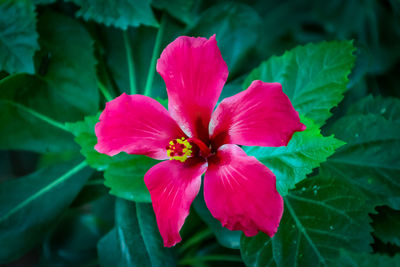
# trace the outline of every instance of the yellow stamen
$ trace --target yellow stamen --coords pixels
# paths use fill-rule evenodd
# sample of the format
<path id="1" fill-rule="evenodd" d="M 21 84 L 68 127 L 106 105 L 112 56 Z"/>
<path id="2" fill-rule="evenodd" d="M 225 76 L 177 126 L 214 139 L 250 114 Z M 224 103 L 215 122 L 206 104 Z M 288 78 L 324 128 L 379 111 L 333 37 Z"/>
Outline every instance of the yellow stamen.
<path id="1" fill-rule="evenodd" d="M 175 159 L 173 160 L 178 160 L 181 162 L 185 162 L 187 158 L 191 156 L 192 154 L 192 149 L 191 151 L 192 146 L 187 139 L 186 141 L 184 136 L 181 138 L 175 139 L 170 141 L 168 146 L 167 147 L 167 154 L 170 158 L 170 160 Z M 185 146 L 182 149 L 181 145 Z"/>

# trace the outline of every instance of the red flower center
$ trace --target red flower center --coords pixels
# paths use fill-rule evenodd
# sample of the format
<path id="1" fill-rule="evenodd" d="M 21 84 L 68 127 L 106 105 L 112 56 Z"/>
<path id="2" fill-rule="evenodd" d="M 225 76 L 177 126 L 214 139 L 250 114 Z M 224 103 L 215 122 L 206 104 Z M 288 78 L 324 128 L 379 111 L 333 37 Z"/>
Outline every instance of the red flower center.
<path id="1" fill-rule="evenodd" d="M 185 162 L 187 158 L 194 156 L 198 156 L 206 158 L 210 155 L 211 151 L 209 147 L 200 140 L 196 138 L 185 139 L 185 136 L 180 138 L 171 140 L 166 147 L 168 156 L 170 157 L 170 160 L 178 160 L 182 162 Z"/>

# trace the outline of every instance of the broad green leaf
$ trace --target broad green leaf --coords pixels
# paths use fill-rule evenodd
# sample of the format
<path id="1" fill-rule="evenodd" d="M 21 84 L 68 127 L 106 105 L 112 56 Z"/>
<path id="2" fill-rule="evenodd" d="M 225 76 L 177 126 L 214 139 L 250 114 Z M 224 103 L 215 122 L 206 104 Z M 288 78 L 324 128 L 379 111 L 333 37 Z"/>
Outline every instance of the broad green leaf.
<path id="1" fill-rule="evenodd" d="M 144 182 L 144 174 L 153 166 L 159 162 L 146 156 L 129 155 L 124 153 L 121 153 L 115 156 L 113 160 L 105 171 L 104 175 L 105 179 L 105 185 L 110 188 L 110 194 L 129 200 L 139 202 L 151 202 L 150 194 Z"/>
<path id="2" fill-rule="evenodd" d="M 351 106 L 348 112 L 350 114 L 359 114 L 366 115 L 371 114 L 380 115 L 387 120 L 396 122 L 400 122 L 400 99 L 389 97 L 385 98 L 380 96 L 376 97 L 369 95 L 360 101 Z"/>
<path id="3" fill-rule="evenodd" d="M 371 250 L 369 244 L 372 240 L 370 233 L 371 229 L 369 222 L 368 212 L 372 212 L 372 207 L 368 206 L 365 195 L 349 183 L 338 177 L 330 177 L 314 176 L 303 181 L 284 198 L 285 206 L 284 214 L 277 232 L 273 238 L 261 233 L 255 237 L 249 238 L 242 236 L 241 245 L 242 258 L 248 266 L 313 266 L 328 265 L 334 262 L 339 256 L 341 248 L 362 252 Z"/>
<path id="4" fill-rule="evenodd" d="M 77 150 L 78 146 L 73 143 L 73 135 L 64 130 L 64 126 L 60 123 L 52 124 L 52 119 L 48 116 L 55 111 L 51 103 L 47 102 L 45 97 L 47 93 L 46 90 L 40 90 L 42 82 L 35 77 L 25 74 L 17 74 L 8 77 L 0 81 L 0 113 L 4 115 L 0 117 L 0 149 L 28 150 L 39 152 L 59 152 Z"/>
<path id="5" fill-rule="evenodd" d="M 43 243 L 43 248 L 39 266 L 83 266 L 89 264 L 97 259 L 97 251 L 96 247 L 98 241 L 104 233 L 104 224 L 96 215 L 83 210 L 69 210 L 48 237 Z"/>
<path id="6" fill-rule="evenodd" d="M 98 246 L 98 253 L 100 266 L 176 266 L 171 249 L 165 248 L 158 230 L 153 210 L 151 204 L 136 204 L 132 202 L 120 199 L 117 199 L 116 204 L 115 216 L 116 216 L 115 228 L 99 241 Z"/>
<path id="7" fill-rule="evenodd" d="M 53 166 L 48 168 L 42 169 L 28 176 L 4 182 L 0 186 L 0 243 L 5 244 L 0 251 L 0 262 L 4 263 L 17 258 L 22 255 L 39 242 L 43 237 L 45 233 L 49 231 L 51 226 L 69 205 L 81 189 L 93 171 L 89 168 L 85 168 L 87 163 L 79 163 L 73 162 Z"/>
<path id="8" fill-rule="evenodd" d="M 84 208 L 80 207 L 73 207 L 79 198 L 79 194 L 75 199 L 70 208 L 64 214 L 52 231 L 46 237 L 42 245 L 42 251 L 39 266 L 81 266 L 90 265 L 98 261 L 97 248 L 97 244 L 102 237 L 114 227 L 114 215 L 115 199 L 107 194 L 101 198 L 85 204 Z M 90 179 L 86 184 L 84 188 L 90 183 Z M 87 212 L 90 208 L 90 213 Z"/>
<path id="9" fill-rule="evenodd" d="M 65 16 L 52 13 L 45 13 L 39 20 L 38 28 L 41 35 L 40 43 L 42 48 L 38 57 L 41 61 L 39 69 L 39 77 L 27 74 L 17 74 L 9 76 L 0 81 L 0 111 L 8 116 L 1 117 L 0 132 L 5 135 L 0 144 L 2 149 L 22 149 L 40 152 L 56 152 L 77 149 L 71 142 L 71 137 L 66 131 L 62 132 L 65 128 L 61 122 L 82 119 L 85 115 L 95 113 L 98 109 L 99 97 L 96 82 L 96 71 L 91 38 L 84 28 L 77 22 Z"/>
<path id="10" fill-rule="evenodd" d="M 108 26 L 112 26 L 124 29 L 124 30 L 131 26 L 136 27 L 140 25 L 158 26 L 158 24 L 151 9 L 150 0 L 119 0 L 109 1 L 87 0 L 67 0 L 81 6 L 76 15 L 86 20 L 93 20 L 98 23 L 102 23 Z"/>
<path id="11" fill-rule="evenodd" d="M 311 173 L 314 168 L 316 168 L 330 156 L 334 153 L 337 148 L 341 147 L 345 143 L 331 136 L 325 137 L 321 134 L 318 126 L 311 120 L 304 117 L 300 120 L 308 127 L 305 131 L 295 133 L 289 143 L 286 147 L 246 147 L 245 150 L 248 155 L 254 156 L 269 168 L 276 175 L 278 192 L 282 195 L 286 195 L 289 190 L 295 187 L 296 184 L 306 178 L 307 174 Z"/>
<path id="12" fill-rule="evenodd" d="M 328 132 L 333 133 L 340 139 L 348 143 L 340 149 L 325 163 L 321 165 L 321 171 L 324 175 L 339 176 L 361 188 L 370 196 L 370 200 L 373 204 L 378 205 L 386 204 L 395 209 L 400 209 L 400 181 L 398 178 L 400 174 L 400 152 L 400 130 L 399 113 L 400 101 L 381 99 L 379 98 L 372 102 L 368 101 L 360 102 L 366 105 L 362 108 L 357 104 L 353 112 L 338 120 L 329 128 Z"/>
<path id="13" fill-rule="evenodd" d="M 195 6 L 195 1 L 193 0 L 152 0 L 152 5 L 157 8 L 161 9 L 165 9 L 170 15 L 179 20 L 187 24 L 191 23 L 193 20 L 193 9 Z"/>
<path id="14" fill-rule="evenodd" d="M 216 5 L 203 12 L 197 21 L 190 29 L 188 34 L 195 36 L 203 36 L 208 38 L 215 33 L 216 37 L 222 55 L 228 66 L 230 79 L 237 75 L 242 71 L 249 71 L 251 66 L 252 60 L 254 56 L 252 53 L 259 44 L 260 36 L 258 31 L 261 27 L 261 19 L 256 11 L 249 6 L 241 3 L 231 2 Z"/>
<path id="15" fill-rule="evenodd" d="M 36 29 L 36 15 L 34 11 L 34 5 L 28 0 L 1 0 L 0 5 L 0 70 L 4 70 L 10 73 L 24 72 L 29 73 L 35 73 L 33 59 L 34 54 L 39 48 L 37 40 L 38 36 Z"/>
<path id="16" fill-rule="evenodd" d="M 208 209 L 205 202 L 204 198 L 203 187 L 194 201 L 193 206 L 199 216 L 208 226 L 212 231 L 221 245 L 228 248 L 237 249 L 240 247 L 240 243 L 241 231 L 232 231 L 222 226 L 221 222 L 214 218 Z"/>
<path id="17" fill-rule="evenodd" d="M 377 207 L 378 214 L 373 214 L 372 217 L 373 221 L 372 226 L 374 229 L 374 236 L 375 236 L 385 243 L 390 243 L 400 247 L 400 211 L 391 209 L 387 206 Z"/>
<path id="18" fill-rule="evenodd" d="M 112 157 L 98 152 L 93 148 L 97 143 L 97 138 L 94 131 L 96 123 L 99 121 L 100 112 L 99 114 L 93 116 L 89 116 L 85 117 L 83 121 L 80 121 L 72 123 L 66 123 L 65 125 L 68 130 L 75 136 L 75 141 L 80 145 L 81 149 L 81 154 L 86 157 L 86 162 L 93 168 L 97 170 L 102 171 L 106 169 L 109 164 L 112 160 Z"/>
<path id="19" fill-rule="evenodd" d="M 145 156 L 133 155 L 129 155 L 125 153 L 121 153 L 112 157 L 99 153 L 93 149 L 97 142 L 97 138 L 94 131 L 95 125 L 98 121 L 99 114 L 95 116 L 86 117 L 84 121 L 73 123 L 67 123 L 66 126 L 75 136 L 75 140 L 81 147 L 81 152 L 86 158 L 86 160 L 91 167 L 101 171 L 105 171 L 104 175 L 105 179 L 105 185 L 110 187 L 110 193 L 116 196 L 129 200 L 141 202 L 151 202 L 150 195 L 144 183 L 144 175 L 157 161 Z"/>
<path id="20" fill-rule="evenodd" d="M 379 254 L 355 253 L 347 251 L 341 251 L 341 257 L 331 266 L 344 267 L 376 267 L 380 266 L 400 267 L 400 255 L 398 254 L 392 257 L 387 255 Z"/>
<path id="21" fill-rule="evenodd" d="M 261 80 L 265 82 L 278 82 L 282 84 L 283 90 L 290 99 L 293 105 L 298 112 L 304 116 L 311 119 L 317 124 L 321 126 L 331 115 L 330 110 L 334 107 L 342 100 L 346 87 L 348 81 L 348 77 L 354 64 L 355 58 L 353 55 L 355 49 L 351 41 L 333 41 L 299 46 L 286 52 L 281 57 L 273 56 L 251 72 L 245 81 L 243 87 L 246 88 L 255 80 Z"/>
<path id="22" fill-rule="evenodd" d="M 75 121 L 83 118 L 84 115 L 91 115 L 98 111 L 99 101 L 99 96 L 96 79 L 96 60 L 94 56 L 93 42 L 89 34 L 81 24 L 75 20 L 57 13 L 46 13 L 39 18 L 38 29 L 40 34 L 41 56 L 42 54 L 39 70 L 39 74 L 44 82 L 43 89 L 35 88 L 40 95 L 45 93 L 41 91 L 47 91 L 46 99 L 41 101 L 50 102 L 54 107 L 52 118 L 63 121 Z M 31 91 L 29 97 L 32 97 L 33 93 Z"/>
<path id="23" fill-rule="evenodd" d="M 117 235 L 117 231 L 114 227 L 113 229 L 100 239 L 97 245 L 98 256 L 99 260 L 99 265 L 103 267 L 116 266 L 125 266 L 120 264 L 123 260 L 124 253 L 122 251 L 122 245 L 118 243 Z"/>

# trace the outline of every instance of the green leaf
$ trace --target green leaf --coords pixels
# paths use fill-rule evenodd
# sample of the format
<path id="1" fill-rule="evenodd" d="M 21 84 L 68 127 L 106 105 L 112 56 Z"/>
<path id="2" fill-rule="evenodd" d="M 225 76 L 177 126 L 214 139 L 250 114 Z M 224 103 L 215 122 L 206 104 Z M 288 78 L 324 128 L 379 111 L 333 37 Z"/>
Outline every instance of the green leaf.
<path id="1" fill-rule="evenodd" d="M 4 149 L 22 149 L 40 152 L 58 152 L 66 150 L 72 150 L 77 148 L 71 141 L 71 137 L 61 122 L 82 119 L 85 115 L 95 113 L 98 109 L 99 96 L 96 83 L 96 71 L 91 38 L 84 28 L 77 22 L 67 17 L 46 12 L 39 20 L 38 28 L 41 34 L 41 56 L 37 57 L 42 60 L 39 72 L 40 76 L 36 76 L 25 74 L 17 74 L 6 77 L 0 81 L 0 112 L 9 115 L 0 117 L 0 131 L 4 136 L 0 142 L 0 147 Z"/>
<path id="2" fill-rule="evenodd" d="M 152 0 L 152 5 L 157 8 L 160 9 L 165 9 L 170 15 L 179 20 L 187 24 L 191 23 L 193 19 L 193 9 L 195 6 L 195 1 L 193 0 Z"/>
<path id="3" fill-rule="evenodd" d="M 65 125 L 68 130 L 75 136 L 75 142 L 79 144 L 81 148 L 80 152 L 86 158 L 86 162 L 93 168 L 99 171 L 102 171 L 106 169 L 112 160 L 112 157 L 98 152 L 93 148 L 97 143 L 97 138 L 94 131 L 96 123 L 99 121 L 100 112 L 97 115 L 85 117 L 83 121 L 80 121 L 72 123 L 66 123 Z"/>
<path id="4" fill-rule="evenodd" d="M 222 55 L 228 66 L 229 70 L 230 79 L 237 75 L 242 71 L 248 71 L 249 62 L 252 58 L 252 53 L 259 44 L 260 37 L 259 32 L 261 28 L 261 19 L 256 11 L 245 4 L 233 2 L 228 2 L 213 6 L 201 14 L 195 25 L 190 28 L 188 35 L 209 37 L 216 33 L 216 38 Z"/>
<path id="5" fill-rule="evenodd" d="M 36 29 L 36 15 L 34 11 L 34 5 L 28 0 L 1 0 L 0 5 L 0 70 L 4 70 L 10 73 L 24 72 L 29 73 L 35 73 L 33 59 L 34 54 L 39 48 L 37 40 L 38 36 Z"/>
<path id="6" fill-rule="evenodd" d="M 114 156 L 113 161 L 105 171 L 104 175 L 105 179 L 105 185 L 110 187 L 110 194 L 129 200 L 139 202 L 151 202 L 150 194 L 144 182 L 144 174 L 153 166 L 159 162 L 146 156 L 130 155 L 121 152 L 119 155 Z"/>
<path id="7" fill-rule="evenodd" d="M 108 26 L 112 26 L 124 29 L 124 30 L 131 26 L 136 27 L 140 25 L 158 26 L 158 24 L 151 9 L 150 0 L 122 0 L 108 1 L 86 0 L 67 0 L 81 6 L 76 15 L 86 20 L 93 20 L 98 23 L 102 23 Z"/>
<path id="8" fill-rule="evenodd" d="M 324 175 L 337 176 L 341 177 L 361 188 L 370 196 L 370 200 L 375 205 L 382 205 L 386 204 L 395 209 L 400 209 L 400 181 L 398 178 L 400 175 L 400 167 L 398 163 L 400 162 L 400 122 L 396 119 L 399 118 L 400 101 L 377 98 L 373 102 L 367 101 L 362 101 L 362 109 L 358 104 L 351 110 L 355 113 L 350 113 L 335 122 L 328 130 L 329 133 L 334 133 L 339 139 L 344 140 L 347 144 L 340 149 L 325 163 L 321 165 L 321 171 Z"/>
<path id="9" fill-rule="evenodd" d="M 98 241 L 104 233 L 104 224 L 97 216 L 82 209 L 83 210 L 69 210 L 48 237 L 43 243 L 43 248 L 39 266 L 82 266 L 87 265 L 97 259 L 97 251 L 96 247 Z"/>
<path id="10" fill-rule="evenodd" d="M 304 131 L 295 133 L 289 143 L 286 147 L 246 147 L 245 150 L 248 155 L 254 156 L 269 168 L 276 175 L 278 192 L 283 196 L 299 182 L 306 178 L 307 174 L 311 173 L 314 168 L 316 168 L 330 156 L 334 153 L 337 148 L 345 144 L 332 136 L 324 137 L 320 132 L 319 128 L 312 120 L 302 117 L 301 120 L 308 128 Z"/>
<path id="11" fill-rule="evenodd" d="M 341 251 L 341 256 L 335 264 L 332 264 L 332 266 L 343 267 L 372 267 L 383 266 L 400 267 L 400 255 L 398 254 L 393 257 L 386 255 L 378 254 L 356 253 L 352 253 L 348 251 Z"/>
<path id="12" fill-rule="evenodd" d="M 91 167 L 101 171 L 105 171 L 104 175 L 105 179 L 105 185 L 111 188 L 110 193 L 116 196 L 129 200 L 140 202 L 151 202 L 150 195 L 144 183 L 144 175 L 150 168 L 158 162 L 158 161 L 145 156 L 133 155 L 129 155 L 125 153 L 121 153 L 112 157 L 100 153 L 94 150 L 97 140 L 94 130 L 95 125 L 98 121 L 99 115 L 86 117 L 84 121 L 73 123 L 67 123 L 66 126 L 75 136 L 75 140 L 81 147 L 81 152 L 86 158 L 86 160 Z"/>
<path id="13" fill-rule="evenodd" d="M 373 209 L 366 203 L 366 197 L 355 187 L 338 177 L 330 177 L 314 176 L 303 181 L 285 197 L 285 211 L 277 232 L 273 238 L 269 238 L 266 234 L 261 233 L 255 237 L 249 238 L 242 236 L 241 245 L 242 258 L 248 266 L 317 266 L 331 264 L 339 257 L 340 249 L 343 248 L 361 252 L 371 250 L 369 244 L 372 240 L 368 214 Z"/>
<path id="14" fill-rule="evenodd" d="M 97 88 L 96 75 L 96 60 L 94 56 L 93 40 L 83 26 L 75 20 L 57 13 L 46 13 L 39 18 L 38 29 L 40 34 L 41 56 L 42 54 L 39 72 L 44 83 L 43 88 L 34 88 L 39 91 L 48 91 L 46 97 L 42 103 L 44 109 L 49 101 L 54 107 L 53 113 L 51 117 L 61 121 L 75 121 L 81 119 L 86 115 L 90 115 L 94 114 L 98 111 L 99 103 L 99 93 Z M 33 95 L 31 91 L 29 97 Z"/>
<path id="15" fill-rule="evenodd" d="M 164 247 L 157 226 L 152 206 L 148 204 L 138 204 L 117 198 L 115 214 L 116 218 L 115 228 L 99 241 L 98 246 L 98 253 L 100 266 L 177 266 L 172 255 L 172 250 Z"/>
<path id="16" fill-rule="evenodd" d="M 53 166 L 48 168 L 42 169 L 28 176 L 4 182 L 0 186 L 0 243 L 8 246 L 3 246 L 0 252 L 0 262 L 3 263 L 11 261 L 22 255 L 39 242 L 50 227 L 69 205 L 81 189 L 93 171 L 89 168 L 85 168 L 86 164 L 84 162 L 77 165 L 73 162 Z"/>
<path id="17" fill-rule="evenodd" d="M 372 226 L 374 229 L 374 236 L 375 236 L 385 243 L 390 243 L 400 247 L 400 211 L 393 210 L 386 206 L 382 206 L 377 209 L 379 213 L 377 214 L 373 214 L 372 217 L 373 221 Z"/>
<path id="18" fill-rule="evenodd" d="M 304 116 L 311 119 L 321 127 L 331 115 L 330 110 L 338 104 L 343 99 L 343 94 L 346 90 L 346 85 L 348 81 L 348 77 L 354 64 L 355 58 L 353 55 L 355 49 L 351 41 L 334 41 L 300 46 L 286 52 L 281 57 L 273 56 L 251 72 L 245 81 L 243 87 L 246 88 L 255 80 L 261 80 L 265 82 L 277 82 L 281 83 L 283 87 L 283 91 L 287 94 L 296 110 Z"/>
<path id="19" fill-rule="evenodd" d="M 366 115 L 370 114 L 379 115 L 388 120 L 396 122 L 400 122 L 400 99 L 389 97 L 385 98 L 380 96 L 376 97 L 369 95 L 360 101 L 352 105 L 349 109 L 348 114 L 357 114 Z"/>
<path id="20" fill-rule="evenodd" d="M 55 125 L 50 117 L 40 115 L 46 115 L 56 111 L 54 106 L 47 102 L 45 98 L 41 96 L 41 81 L 33 76 L 25 74 L 17 74 L 8 77 L 0 81 L 0 113 L 8 116 L 0 116 L 0 149 L 28 150 L 39 152 L 60 152 L 77 150 L 78 148 L 73 142 L 72 135 L 65 130 L 63 124 L 55 122 Z M 45 90 L 42 90 L 42 96 L 46 95 Z"/>
<path id="21" fill-rule="evenodd" d="M 221 222 L 214 218 L 208 209 L 205 202 L 204 198 L 203 187 L 192 204 L 199 216 L 208 226 L 212 231 L 221 245 L 228 248 L 237 249 L 240 247 L 240 243 L 241 231 L 232 231 L 222 226 Z"/>

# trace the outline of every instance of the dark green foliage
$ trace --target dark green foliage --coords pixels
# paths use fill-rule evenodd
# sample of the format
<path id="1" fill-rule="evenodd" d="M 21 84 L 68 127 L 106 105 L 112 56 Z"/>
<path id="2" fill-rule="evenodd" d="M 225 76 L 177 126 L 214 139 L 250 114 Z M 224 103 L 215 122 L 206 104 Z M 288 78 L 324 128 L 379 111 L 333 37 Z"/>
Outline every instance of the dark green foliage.
<path id="1" fill-rule="evenodd" d="M 157 22 L 155 19 L 150 6 L 150 0 L 117 0 L 113 1 L 81 0 L 68 0 L 80 6 L 77 16 L 84 18 L 86 20 L 93 20 L 99 23 L 103 23 L 107 26 L 112 26 L 125 29 L 130 26 L 148 25 L 153 26 L 157 26 Z"/>
<path id="2" fill-rule="evenodd" d="M 347 115 L 335 122 L 329 130 L 329 132 L 334 133 L 339 139 L 343 140 L 347 143 L 325 163 L 321 167 L 321 172 L 327 176 L 339 176 L 346 179 L 357 186 L 363 189 L 370 197 L 371 202 L 376 205 L 388 205 L 395 209 L 400 209 L 400 180 L 398 179 L 400 171 L 400 130 L 400 124 L 398 120 L 400 108 L 400 101 L 393 99 L 377 99 L 373 100 L 369 98 L 355 105 Z"/>
<path id="3" fill-rule="evenodd" d="M 34 73 L 34 69 L 33 58 L 34 54 L 39 48 L 37 40 L 38 36 L 36 29 L 36 18 L 33 4 L 28 0 L 2 0 L 0 3 L 0 71 L 3 70 L 12 73 L 23 72 Z"/>
<path id="4" fill-rule="evenodd" d="M 301 266 L 316 266 L 334 263 L 340 253 L 340 249 L 344 248 L 356 251 L 364 251 L 369 252 L 371 249 L 369 244 L 372 240 L 370 234 L 371 228 L 369 224 L 368 211 L 372 211 L 372 207 L 367 204 L 366 197 L 359 191 L 344 180 L 337 177 L 328 178 L 323 176 L 315 176 L 300 183 L 284 198 L 285 204 L 285 211 L 278 232 L 272 239 L 262 233 L 252 238 L 242 237 L 241 249 L 243 258 L 247 265 L 264 266 L 292 266 L 297 263 Z"/>
<path id="5" fill-rule="evenodd" d="M 231 266 L 400 266 L 400 213 L 400 97 L 398 72 L 400 65 L 400 5 L 398 0 L 333 1 L 303 0 L 280 1 L 174 0 L 89 0 L 0 0 L 0 150 L 0 262 L 18 266 Z M 173 248 L 164 248 L 151 203 L 151 198 L 143 179 L 146 171 L 159 162 L 148 157 L 121 153 L 112 157 L 97 152 L 94 148 L 97 142 L 94 128 L 105 103 L 125 92 L 147 94 L 168 107 L 168 101 L 164 82 L 153 67 L 162 50 L 179 35 L 210 37 L 214 34 L 229 69 L 229 76 L 220 100 L 246 89 L 255 80 L 280 83 L 308 129 L 294 134 L 287 147 L 243 147 L 247 154 L 255 157 L 276 174 L 278 192 L 284 197 L 284 213 L 277 232 L 272 239 L 262 232 L 254 237 L 246 237 L 239 231 L 229 231 L 208 212 L 202 190 L 195 200 L 181 233 L 183 241 Z M 155 43 L 161 44 L 154 53 Z"/>
<path id="6" fill-rule="evenodd" d="M 57 219 L 68 206 L 81 189 L 93 171 L 83 163 L 78 164 L 74 162 L 57 165 L 44 169 L 39 170 L 31 175 L 2 183 L 0 189 L 0 243 L 3 244 L 0 255 L 0 262 L 4 263 L 12 260 L 18 258 L 43 239 L 44 235 L 57 220 Z"/>
<path id="7" fill-rule="evenodd" d="M 348 81 L 348 77 L 354 64 L 354 58 L 353 53 L 355 49 L 352 42 L 346 41 L 342 42 L 325 42 L 317 44 L 311 44 L 288 51 L 283 55 L 279 57 L 274 56 L 267 61 L 262 63 L 259 67 L 252 71 L 245 81 L 243 88 L 247 88 L 253 80 L 261 80 L 265 82 L 278 82 L 282 84 L 284 92 L 288 95 L 293 105 L 299 113 L 313 120 L 319 125 L 323 125 L 326 120 L 331 115 L 330 110 L 334 107 L 342 100 L 346 87 Z"/>
<path id="8" fill-rule="evenodd" d="M 152 5 L 156 7 L 156 8 L 163 9 L 176 19 L 188 24 L 192 23 L 195 4 L 196 1 L 192 0 L 152 0 Z"/>
<path id="9" fill-rule="evenodd" d="M 153 211 L 151 205 L 147 204 L 136 204 L 132 202 L 120 199 L 117 199 L 115 213 L 115 228 L 110 231 L 106 236 L 101 239 L 98 245 L 99 261 L 100 266 L 175 266 L 175 261 L 171 249 L 163 247 L 162 239 L 159 234 Z"/>
<path id="10" fill-rule="evenodd" d="M 261 19 L 255 10 L 246 5 L 233 2 L 229 2 L 214 6 L 202 13 L 195 25 L 190 28 L 189 35 L 194 35 L 203 36 L 209 38 L 211 35 L 216 34 L 216 38 L 223 57 L 227 64 L 230 73 L 229 80 L 238 75 L 239 71 L 249 71 L 247 65 L 252 56 L 252 52 L 256 47 L 260 38 L 259 32 L 261 28 Z"/>
<path id="11" fill-rule="evenodd" d="M 374 235 L 378 238 L 385 243 L 390 243 L 400 247 L 400 210 L 394 210 L 388 207 L 384 206 L 378 209 L 378 213 L 372 216 L 373 220 L 372 225 L 374 229 Z"/>

